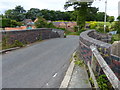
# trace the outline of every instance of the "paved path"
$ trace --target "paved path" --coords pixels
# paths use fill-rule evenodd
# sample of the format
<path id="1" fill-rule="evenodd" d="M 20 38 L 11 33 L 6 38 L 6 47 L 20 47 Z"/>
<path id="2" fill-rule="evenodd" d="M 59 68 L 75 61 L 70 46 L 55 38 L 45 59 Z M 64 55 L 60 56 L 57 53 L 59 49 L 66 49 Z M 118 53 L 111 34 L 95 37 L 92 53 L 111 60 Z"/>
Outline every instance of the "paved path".
<path id="1" fill-rule="evenodd" d="M 69 36 L 66 38 L 59 38 L 48 40 L 35 44 L 31 46 L 13 51 L 7 53 L 2 56 L 2 77 L 3 75 L 2 82 L 3 88 L 42 88 L 46 87 L 53 88 L 58 88 L 65 74 L 65 70 L 66 71 L 69 64 L 69 59 L 71 55 L 77 47 L 79 38 L 78 36 Z"/>
<path id="2" fill-rule="evenodd" d="M 87 72 L 85 67 L 84 66 L 78 67 L 80 66 L 75 65 L 73 72 L 73 74 L 69 83 L 69 84 L 68 88 L 74 88 L 87 89 L 92 90 L 91 87 L 91 85 L 89 81 Z M 71 90 L 72 90 L 73 89 L 71 89 Z"/>

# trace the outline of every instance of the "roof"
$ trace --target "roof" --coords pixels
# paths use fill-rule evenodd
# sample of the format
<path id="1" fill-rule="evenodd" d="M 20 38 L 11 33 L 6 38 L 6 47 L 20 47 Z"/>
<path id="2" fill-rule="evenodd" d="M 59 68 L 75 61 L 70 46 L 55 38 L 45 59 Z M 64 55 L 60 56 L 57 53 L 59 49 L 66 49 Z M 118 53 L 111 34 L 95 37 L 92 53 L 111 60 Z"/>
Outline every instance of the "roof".
<path id="1" fill-rule="evenodd" d="M 23 21 L 26 25 L 28 22 L 32 22 L 32 20 L 31 19 L 24 19 Z"/>

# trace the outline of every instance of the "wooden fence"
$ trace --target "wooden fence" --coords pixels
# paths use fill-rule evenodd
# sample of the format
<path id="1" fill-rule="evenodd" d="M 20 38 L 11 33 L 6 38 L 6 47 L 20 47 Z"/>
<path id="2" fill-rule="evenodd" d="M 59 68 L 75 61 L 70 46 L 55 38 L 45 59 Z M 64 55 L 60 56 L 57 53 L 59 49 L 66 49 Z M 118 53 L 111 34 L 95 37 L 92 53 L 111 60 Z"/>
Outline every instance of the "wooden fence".
<path id="1" fill-rule="evenodd" d="M 99 72 L 99 71 L 101 68 L 105 74 L 110 82 L 113 88 L 116 89 L 120 89 L 118 88 L 119 86 L 119 79 L 117 77 L 108 65 L 105 61 L 101 55 L 98 51 L 96 47 L 93 45 L 91 45 L 90 48 L 92 52 L 92 58 L 90 66 L 88 63 L 88 67 L 92 69 L 90 70 L 93 70 L 92 74 L 95 70 L 95 73 L 97 71 L 98 74 Z M 96 83 L 96 80 L 94 79 L 94 75 L 92 78 L 94 81 Z M 97 68 L 99 66 L 100 69 Z M 96 88 L 97 86 L 95 83 Z M 95 69 L 99 69 L 97 70 Z"/>

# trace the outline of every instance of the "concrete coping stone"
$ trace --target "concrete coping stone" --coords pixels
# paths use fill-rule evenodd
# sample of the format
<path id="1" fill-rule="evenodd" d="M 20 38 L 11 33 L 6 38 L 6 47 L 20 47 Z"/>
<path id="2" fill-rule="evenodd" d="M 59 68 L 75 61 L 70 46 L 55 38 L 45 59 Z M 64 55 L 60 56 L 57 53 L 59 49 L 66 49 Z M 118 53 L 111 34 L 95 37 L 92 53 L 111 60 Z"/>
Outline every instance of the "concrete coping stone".
<path id="1" fill-rule="evenodd" d="M 80 34 L 80 38 L 82 38 L 84 40 L 89 41 L 89 42 L 102 47 L 109 48 L 112 46 L 111 44 L 103 42 L 99 40 L 97 40 L 93 38 L 88 36 L 89 33 L 94 31 L 96 30 L 89 30 L 85 31 Z"/>

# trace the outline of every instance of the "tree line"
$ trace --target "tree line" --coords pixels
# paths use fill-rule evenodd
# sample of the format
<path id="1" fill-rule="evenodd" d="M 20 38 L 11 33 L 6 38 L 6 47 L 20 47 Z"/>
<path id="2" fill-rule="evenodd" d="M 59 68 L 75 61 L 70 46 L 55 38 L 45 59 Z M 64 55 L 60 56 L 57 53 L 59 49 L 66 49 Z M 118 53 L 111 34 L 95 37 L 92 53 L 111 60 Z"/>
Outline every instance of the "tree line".
<path id="1" fill-rule="evenodd" d="M 28 10 L 26 10 L 25 10 L 21 5 L 17 6 L 13 9 L 9 9 L 5 11 L 4 15 L 0 15 L 2 17 L 2 21 L 4 25 L 1 26 L 7 26 L 11 25 L 8 23 L 12 23 L 11 27 L 12 26 L 13 27 L 19 25 L 17 26 L 21 25 L 20 21 L 21 22 L 25 19 L 32 19 L 33 21 L 38 17 L 40 16 L 47 20 L 54 21 L 62 20 L 67 21 L 76 21 L 77 19 L 77 10 L 72 11 L 68 11 L 64 12 L 63 11 L 59 11 L 44 9 L 41 10 L 37 8 L 32 8 Z M 95 7 L 91 7 L 87 9 L 87 13 L 85 14 L 86 16 L 86 21 L 104 21 L 104 17 L 105 13 L 103 12 L 99 12 L 98 13 L 99 9 Z M 107 15 L 107 19 L 108 21 L 110 20 L 114 20 L 114 19 L 113 15 L 112 17 Z M 8 24 L 6 25 L 5 25 L 7 20 Z"/>

